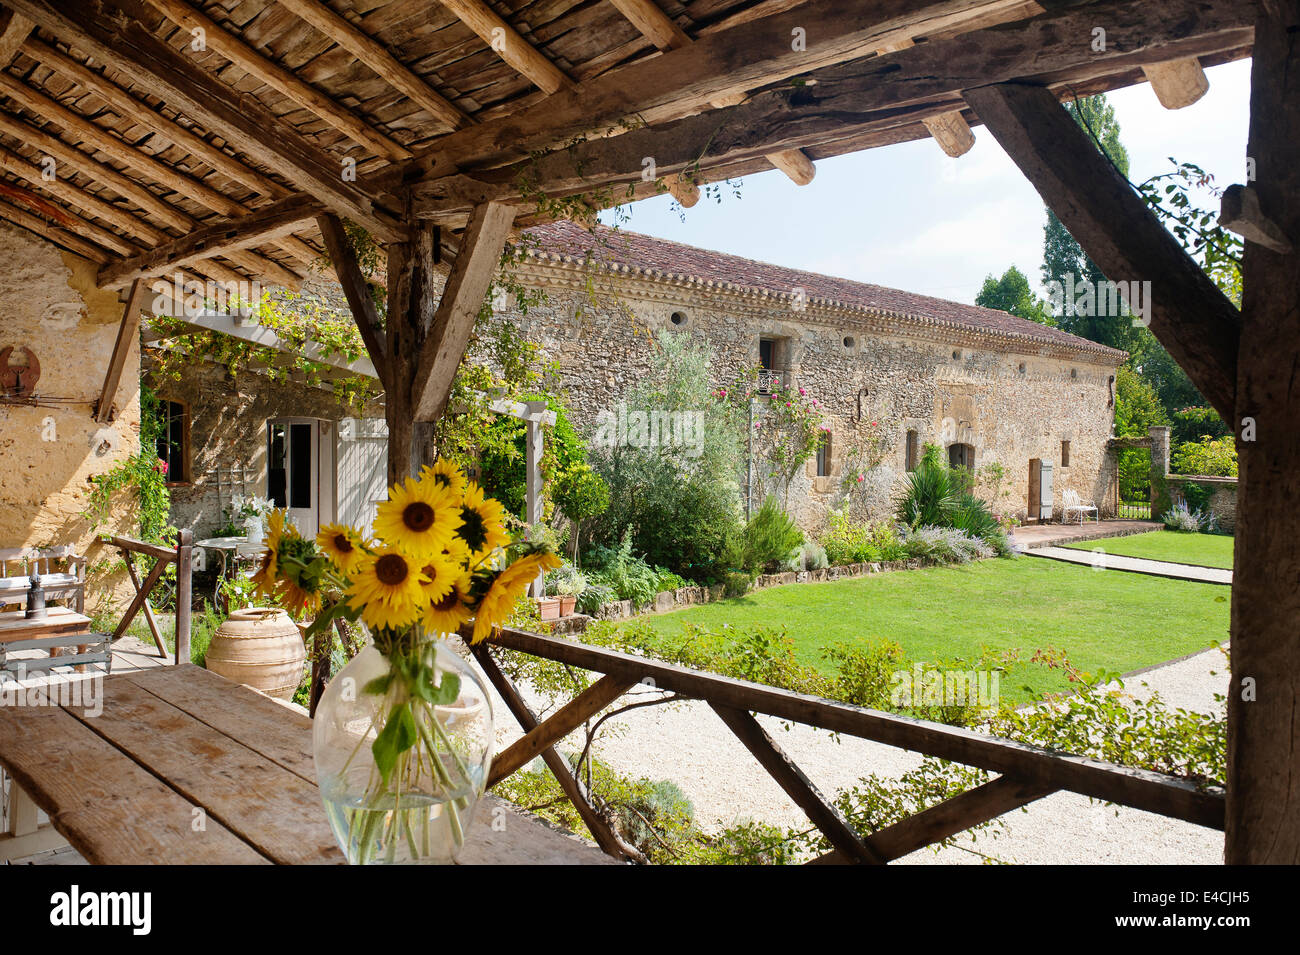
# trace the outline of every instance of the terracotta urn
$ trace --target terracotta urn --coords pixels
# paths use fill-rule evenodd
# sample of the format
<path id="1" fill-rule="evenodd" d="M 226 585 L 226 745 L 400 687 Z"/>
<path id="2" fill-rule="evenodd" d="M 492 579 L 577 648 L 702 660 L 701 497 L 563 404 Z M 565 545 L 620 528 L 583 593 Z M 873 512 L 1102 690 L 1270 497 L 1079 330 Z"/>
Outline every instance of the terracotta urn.
<path id="1" fill-rule="evenodd" d="M 284 610 L 252 607 L 234 611 L 215 633 L 205 658 L 206 668 L 236 682 L 250 686 L 268 695 L 287 700 L 291 699 L 303 679 L 306 650 L 299 628 Z"/>

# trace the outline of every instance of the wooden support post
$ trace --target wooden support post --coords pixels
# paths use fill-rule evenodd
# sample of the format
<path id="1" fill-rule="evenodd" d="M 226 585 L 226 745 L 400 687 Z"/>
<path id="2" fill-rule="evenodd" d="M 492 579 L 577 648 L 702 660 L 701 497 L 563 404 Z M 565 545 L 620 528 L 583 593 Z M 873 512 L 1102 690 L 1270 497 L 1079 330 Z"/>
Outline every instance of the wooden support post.
<path id="1" fill-rule="evenodd" d="M 1107 278 L 1128 288 L 1133 281 L 1150 290 L 1145 297 L 1150 329 L 1226 421 L 1233 416 L 1237 383 L 1237 352 L 1241 315 L 1132 188 L 1045 87 L 1006 83 L 965 90 L 964 96 L 988 129 Z"/>
<path id="2" fill-rule="evenodd" d="M 1235 412 L 1228 422 L 1237 439 L 1239 474 L 1235 560 L 1231 612 L 1231 679 L 1228 685 L 1228 759 L 1225 860 L 1229 865 L 1300 863 L 1300 697 L 1300 586 L 1300 517 L 1294 503 L 1300 496 L 1300 446 L 1294 424 L 1300 419 L 1300 287 L 1300 256 L 1294 248 L 1283 253 L 1249 241 L 1244 252 L 1242 321 Z M 1287 236 L 1300 235 L 1300 0 L 1270 0 L 1260 5 L 1253 52 L 1248 155 L 1256 160 L 1255 190 L 1261 212 Z"/>
<path id="3" fill-rule="evenodd" d="M 128 357 L 139 333 L 142 307 L 145 297 L 149 294 L 148 283 L 141 278 L 133 282 L 127 298 L 100 396 L 94 410 L 94 419 L 101 423 L 111 422 L 116 416 L 113 400 L 118 390 Z"/>
<path id="4" fill-rule="evenodd" d="M 544 452 L 544 435 L 540 418 L 535 415 L 530 415 L 527 421 L 525 460 L 526 496 L 526 522 L 531 526 L 541 525 L 543 517 L 543 495 L 541 465 Z M 544 596 L 544 573 L 540 572 L 531 585 L 532 596 L 539 597 Z M 546 410 L 543 404 L 541 411 Z"/>
<path id="5" fill-rule="evenodd" d="M 192 530 L 183 527 L 178 533 L 176 556 L 176 599 L 175 622 L 176 664 L 188 664 L 190 660 L 192 601 Z"/>
<path id="6" fill-rule="evenodd" d="M 855 863 L 882 864 L 885 860 L 865 844 L 840 813 L 828 803 L 816 787 L 771 739 L 749 711 L 710 702 L 711 707 L 744 745 L 844 858 Z"/>
<path id="7" fill-rule="evenodd" d="M 160 658 L 166 659 L 168 653 L 152 611 L 152 607 L 147 597 L 142 606 L 143 613 Z M 132 555 L 128 552 L 122 552 L 130 580 L 134 588 L 138 592 L 142 586 Z"/>
<path id="8" fill-rule="evenodd" d="M 644 857 L 635 849 L 625 844 L 614 832 L 607 821 L 588 801 L 570 767 L 553 745 L 542 750 L 541 756 L 600 847 L 608 854 L 617 858 L 645 862 Z M 527 733 L 536 729 L 539 723 L 535 715 L 508 677 L 502 672 L 486 644 L 472 645 L 471 651 L 489 679 L 500 694 L 522 729 Z"/>
<path id="9" fill-rule="evenodd" d="M 1197 102 L 1209 89 L 1209 82 L 1196 57 L 1188 57 L 1157 64 L 1142 66 L 1143 71 L 1162 106 L 1171 110 L 1183 108 Z"/>

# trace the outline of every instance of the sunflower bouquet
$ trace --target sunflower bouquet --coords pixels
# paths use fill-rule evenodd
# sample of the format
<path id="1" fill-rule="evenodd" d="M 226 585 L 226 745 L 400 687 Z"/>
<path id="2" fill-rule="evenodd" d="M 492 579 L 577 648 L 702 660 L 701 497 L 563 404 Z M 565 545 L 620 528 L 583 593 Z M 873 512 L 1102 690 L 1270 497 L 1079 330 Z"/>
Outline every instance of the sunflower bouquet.
<path id="1" fill-rule="evenodd" d="M 372 644 L 327 687 L 316 716 L 316 758 L 322 793 L 337 837 L 351 861 L 423 861 L 424 857 L 453 856 L 464 840 L 465 818 L 484 786 L 492 741 L 470 740 L 474 706 L 490 714 L 486 693 L 472 669 L 438 639 L 472 624 L 471 641 L 476 644 L 502 625 L 533 580 L 561 562 L 545 549 L 525 543 L 512 544 L 504 523 L 504 509 L 453 465 L 441 462 L 392 488 L 377 510 L 372 537 L 346 525 L 326 525 L 313 539 L 303 538 L 279 510 L 270 516 L 265 558 L 253 580 L 259 591 L 298 616 L 315 615 L 308 637 L 340 617 L 365 624 Z"/>

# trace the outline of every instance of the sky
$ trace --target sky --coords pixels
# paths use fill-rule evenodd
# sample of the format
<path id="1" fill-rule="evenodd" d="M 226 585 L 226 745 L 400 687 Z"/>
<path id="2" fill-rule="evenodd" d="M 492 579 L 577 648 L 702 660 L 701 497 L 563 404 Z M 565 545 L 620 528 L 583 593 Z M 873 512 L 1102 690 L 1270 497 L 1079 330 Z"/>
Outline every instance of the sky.
<path id="1" fill-rule="evenodd" d="M 971 303 L 988 275 L 1000 275 L 1014 263 L 1041 293 L 1042 236 L 1047 214 L 1040 197 L 984 127 L 975 127 L 976 145 L 961 158 L 949 158 L 929 138 L 819 161 L 814 182 L 800 188 L 775 170 L 743 178 L 738 199 L 726 189 L 719 204 L 704 197 L 693 209 L 682 210 L 666 195 L 628 205 L 624 229 L 785 266 Z M 1206 70 L 1211 88 L 1199 102 L 1174 112 L 1161 107 L 1147 83 L 1109 93 L 1131 163 L 1130 178 L 1135 184 L 1172 168 L 1168 157 L 1195 164 L 1212 174 L 1219 189 L 1244 180 L 1248 122 L 1250 61 L 1244 60 Z M 1217 200 L 1206 196 L 1200 206 L 1217 209 Z"/>

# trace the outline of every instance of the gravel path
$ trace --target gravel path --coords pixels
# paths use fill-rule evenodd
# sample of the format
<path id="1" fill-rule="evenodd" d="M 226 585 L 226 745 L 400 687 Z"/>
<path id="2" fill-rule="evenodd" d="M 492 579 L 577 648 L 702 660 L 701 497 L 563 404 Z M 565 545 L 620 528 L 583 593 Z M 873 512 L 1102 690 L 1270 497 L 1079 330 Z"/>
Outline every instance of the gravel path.
<path id="1" fill-rule="evenodd" d="M 636 710 L 609 720 L 598 744 L 598 757 L 628 776 L 673 780 L 693 802 L 698 824 L 713 831 L 741 819 L 754 819 L 781 826 L 805 826 L 806 818 L 705 703 L 693 701 Z M 1057 793 L 1003 817 L 1007 827 L 995 837 L 984 834 L 975 843 L 963 836 L 958 847 L 921 850 L 899 861 L 904 864 L 980 864 L 986 855 L 1016 863 L 1221 864 L 1223 833 L 1132 809 L 1102 805 L 1072 793 Z M 896 777 L 921 763 L 921 755 L 807 726 L 760 716 L 766 730 L 826 795 L 855 784 L 860 777 L 870 774 Z M 1211 650 L 1143 672 L 1126 680 L 1127 689 L 1138 698 L 1157 690 L 1169 705 L 1206 713 L 1215 710 L 1214 694 L 1227 690 L 1227 666 L 1222 652 Z M 500 699 L 495 699 L 500 741 L 504 745 L 518 736 L 518 729 Z M 575 734 L 562 749 L 577 749 L 581 743 Z"/>

